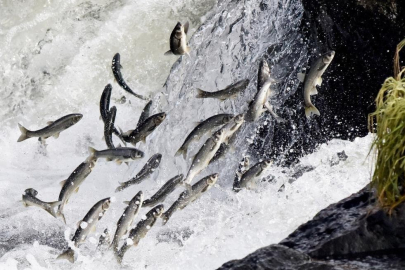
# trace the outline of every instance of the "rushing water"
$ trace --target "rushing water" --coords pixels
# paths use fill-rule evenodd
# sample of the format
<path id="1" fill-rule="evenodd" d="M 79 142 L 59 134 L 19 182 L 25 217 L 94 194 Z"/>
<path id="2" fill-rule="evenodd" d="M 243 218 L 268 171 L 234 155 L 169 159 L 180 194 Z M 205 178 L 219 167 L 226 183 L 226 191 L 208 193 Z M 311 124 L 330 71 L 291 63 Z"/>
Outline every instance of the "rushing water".
<path id="1" fill-rule="evenodd" d="M 173 155 L 195 122 L 221 112 L 240 113 L 247 107 L 246 103 L 254 94 L 258 62 L 270 46 L 277 49 L 271 63 L 276 76 L 288 82 L 278 87 L 274 104 L 279 106 L 297 87 L 294 71 L 306 63 L 306 49 L 296 31 L 302 15 L 302 8 L 298 1 L 269 0 L 261 6 L 247 0 L 242 6 L 235 1 L 200 1 L 196 0 L 174 1 L 4 1 L 0 2 L 0 145 L 1 152 L 0 189 L 0 269 L 156 269 L 212 269 L 229 260 L 242 257 L 262 246 L 278 242 L 324 207 L 362 188 L 368 181 L 370 173 L 367 155 L 371 136 L 350 142 L 335 140 L 320 147 L 317 152 L 302 158 L 299 164 L 290 168 L 272 166 L 265 181 L 258 184 L 255 190 L 243 190 L 236 195 L 231 189 L 235 168 L 243 155 L 248 154 L 247 143 L 253 140 L 258 126 L 251 124 L 243 127 L 233 152 L 209 168 L 201 176 L 214 172 L 220 172 L 218 184 L 196 202 L 179 212 L 164 226 L 158 221 L 138 246 L 128 251 L 120 267 L 109 252 L 103 254 L 95 249 L 100 234 L 107 227 L 112 231 L 125 206 L 122 201 L 129 200 L 141 189 L 148 198 L 167 180 L 178 173 L 185 173 L 189 162 Z M 55 201 L 60 191 L 59 182 L 65 179 L 87 157 L 89 145 L 99 150 L 105 148 L 102 123 L 99 119 L 98 103 L 104 86 L 109 83 L 113 84 L 112 105 L 118 106 L 116 124 L 125 130 L 133 129 L 145 102 L 129 96 L 114 82 L 110 66 L 112 57 L 118 51 L 121 55 L 122 72 L 128 84 L 137 92 L 152 97 L 154 101 L 153 112 L 164 111 L 168 113 L 167 120 L 139 147 L 148 157 L 157 152 L 163 153 L 162 164 L 150 179 L 121 193 L 113 193 L 119 182 L 127 180 L 139 170 L 144 161 L 128 166 L 99 161 L 96 167 L 65 208 L 67 226 L 41 209 L 23 207 L 20 201 L 23 190 L 32 187 L 39 191 L 39 198 L 45 201 Z M 75 264 L 54 260 L 66 245 L 66 239 L 76 228 L 76 224 L 96 201 L 113 195 L 114 203 L 98 224 L 97 231 L 80 248 L 80 254 Z M 50 138 L 45 149 L 34 138 L 18 143 L 18 122 L 30 129 L 42 128 L 46 122 L 74 112 L 85 115 L 80 122 L 61 134 L 58 139 Z M 235 101 L 196 100 L 194 89 L 198 87 L 211 91 L 243 78 L 249 78 L 251 83 L 246 92 Z M 168 38 L 176 22 L 189 20 L 191 25 L 189 32 L 191 55 L 180 58 L 162 56 L 169 49 Z M 166 208 L 176 199 L 181 190 L 177 190 L 165 203 Z M 349 158 L 340 162 L 336 153 L 344 150 Z M 263 119 L 259 126 L 273 125 L 272 121 Z M 116 102 L 124 95 L 128 98 L 124 105 Z M 193 144 L 191 151 L 197 150 L 206 137 L 198 144 Z M 148 210 L 143 209 L 135 222 Z M 260 13 L 264 8 L 272 12 Z"/>

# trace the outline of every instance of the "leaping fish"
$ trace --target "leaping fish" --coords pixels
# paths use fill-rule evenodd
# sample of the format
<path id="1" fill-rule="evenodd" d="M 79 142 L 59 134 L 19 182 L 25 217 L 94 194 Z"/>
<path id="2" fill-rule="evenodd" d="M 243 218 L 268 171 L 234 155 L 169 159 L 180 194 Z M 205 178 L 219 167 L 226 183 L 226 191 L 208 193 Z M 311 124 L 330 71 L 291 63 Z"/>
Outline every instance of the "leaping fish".
<path id="1" fill-rule="evenodd" d="M 161 216 L 163 220 L 163 224 L 166 224 L 175 211 L 182 209 L 197 199 L 205 192 L 211 188 L 216 182 L 218 179 L 218 174 L 216 173 L 203 178 L 196 183 L 190 188 L 181 193 L 179 197 L 167 211 Z"/>
<path id="2" fill-rule="evenodd" d="M 119 187 L 115 190 L 115 192 L 119 192 L 132 185 L 141 183 L 144 180 L 152 174 L 155 170 L 155 169 L 159 167 L 162 156 L 162 155 L 158 153 L 159 154 L 154 154 L 146 163 L 137 175 L 131 179 L 125 182 L 121 183 Z"/>
<path id="3" fill-rule="evenodd" d="M 182 180 L 183 180 L 183 174 L 179 174 L 181 175 L 177 175 L 166 182 L 151 198 L 144 201 L 142 205 L 142 207 L 152 207 L 158 204 L 158 203 L 162 203 L 166 198 L 168 196 L 180 185 Z"/>
<path id="4" fill-rule="evenodd" d="M 120 63 L 120 54 L 118 53 L 116 53 L 113 58 L 112 63 L 112 71 L 116 81 L 124 90 L 138 98 L 143 100 L 147 100 L 149 99 L 145 97 L 134 92 L 126 83 L 123 78 L 120 70 L 122 67 Z"/>
<path id="5" fill-rule="evenodd" d="M 82 114 L 69 114 L 55 121 L 51 121 L 47 122 L 48 126 L 36 131 L 32 131 L 28 130 L 20 124 L 18 124 L 21 134 L 17 141 L 18 142 L 24 141 L 29 138 L 37 137 L 41 140 L 47 139 L 52 136 L 55 138 L 58 138 L 60 133 L 65 130 L 72 126 L 81 120 L 83 116 Z"/>
<path id="6" fill-rule="evenodd" d="M 187 22 L 183 25 L 179 22 L 178 22 L 172 32 L 170 38 L 170 50 L 165 53 L 165 55 L 180 55 L 189 54 L 189 53 L 191 49 L 188 45 L 187 42 L 187 34 L 189 26 L 189 23 Z"/>
<path id="7" fill-rule="evenodd" d="M 319 115 L 321 114 L 316 107 L 312 104 L 310 96 L 318 94 L 316 86 L 321 86 L 322 82 L 322 76 L 325 71 L 332 61 L 335 55 L 335 51 L 330 51 L 320 56 L 311 66 L 310 70 L 307 76 L 303 73 L 298 74 L 298 78 L 301 82 L 305 81 L 304 86 L 304 94 L 305 114 L 307 118 L 311 118 L 312 114 Z"/>
<path id="8" fill-rule="evenodd" d="M 248 187 L 253 184 L 254 184 L 253 181 L 259 177 L 272 163 L 272 161 L 270 160 L 265 160 L 263 161 L 258 163 L 253 166 L 241 175 L 239 181 L 236 177 L 233 187 L 234 191 L 236 192 L 240 191 L 240 189 Z"/>
<path id="9" fill-rule="evenodd" d="M 95 165 L 96 161 L 94 160 L 90 160 L 80 164 L 71 174 L 68 179 L 61 182 L 62 188 L 60 192 L 58 201 L 62 202 L 61 203 L 58 209 L 57 216 L 62 218 L 66 225 L 65 215 L 64 217 L 63 210 L 65 205 L 68 201 L 73 192 L 78 192 L 80 186 L 91 172 Z"/>
<path id="10" fill-rule="evenodd" d="M 143 200 L 143 193 L 144 192 L 140 191 L 132 198 L 132 200 L 128 202 L 127 201 L 128 205 L 124 211 L 124 212 L 120 218 L 117 223 L 117 227 L 116 231 L 114 235 L 113 242 L 112 241 L 111 246 L 112 248 L 115 253 L 118 249 L 119 242 L 122 238 L 130 229 L 132 225 L 134 219 L 142 206 Z"/>
<path id="11" fill-rule="evenodd" d="M 78 222 L 78 227 L 72 239 L 70 239 L 74 242 L 74 246 L 77 247 L 86 240 L 87 237 L 90 233 L 95 231 L 97 222 L 102 218 L 105 212 L 109 208 L 110 204 L 110 197 L 105 199 L 101 200 L 94 205 L 88 212 L 82 220 Z M 57 257 L 57 259 L 68 259 L 72 264 L 75 260 L 74 255 L 74 250 L 69 247 L 67 250 Z"/>
<path id="12" fill-rule="evenodd" d="M 136 227 L 131 230 L 128 237 L 119 251 L 115 254 L 118 262 L 121 263 L 124 255 L 128 249 L 132 246 L 137 246 L 141 239 L 145 237 L 148 232 L 153 226 L 156 222 L 156 220 L 160 217 L 164 210 L 164 205 L 159 205 L 152 209 L 146 214 L 146 218 L 141 220 L 136 226 Z"/>
<path id="13" fill-rule="evenodd" d="M 236 97 L 238 94 L 245 90 L 249 83 L 249 80 L 245 79 L 232 84 L 228 86 L 224 89 L 214 92 L 208 92 L 197 88 L 197 90 L 198 94 L 197 94 L 196 98 L 215 98 L 220 100 L 223 101 L 227 99 Z"/>
<path id="14" fill-rule="evenodd" d="M 49 213 L 56 218 L 57 216 L 56 212 L 55 211 L 55 207 L 59 206 L 61 203 L 61 201 L 49 202 L 45 202 L 40 200 L 36 197 L 38 193 L 35 189 L 31 188 L 25 190 L 25 192 L 22 196 L 22 201 L 24 205 L 24 206 L 28 207 L 29 206 L 36 206 L 43 209 Z"/>

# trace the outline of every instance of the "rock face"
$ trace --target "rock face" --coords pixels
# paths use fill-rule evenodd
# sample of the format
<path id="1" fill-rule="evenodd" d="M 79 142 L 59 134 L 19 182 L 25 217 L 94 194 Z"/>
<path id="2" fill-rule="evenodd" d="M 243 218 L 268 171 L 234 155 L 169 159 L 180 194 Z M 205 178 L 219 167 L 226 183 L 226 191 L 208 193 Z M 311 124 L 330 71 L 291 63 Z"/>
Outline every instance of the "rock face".
<path id="1" fill-rule="evenodd" d="M 375 194 L 367 187 L 359 192 L 335 204 L 331 205 L 317 214 L 312 220 L 302 225 L 293 233 L 277 245 L 273 245 L 258 250 L 242 259 L 226 263 L 219 269 L 405 269 L 404 243 L 405 235 L 405 204 L 394 210 L 391 216 L 384 210 L 379 209 L 376 205 Z M 284 250 L 281 246 L 285 246 Z"/>

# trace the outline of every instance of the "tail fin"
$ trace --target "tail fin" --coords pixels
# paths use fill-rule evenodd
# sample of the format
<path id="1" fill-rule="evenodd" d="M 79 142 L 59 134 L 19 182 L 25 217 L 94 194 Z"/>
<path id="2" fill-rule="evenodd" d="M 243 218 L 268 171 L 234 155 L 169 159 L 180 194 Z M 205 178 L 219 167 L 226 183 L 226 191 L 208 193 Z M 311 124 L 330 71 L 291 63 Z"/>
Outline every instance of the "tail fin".
<path id="1" fill-rule="evenodd" d="M 56 218 L 58 217 L 57 212 L 55 212 L 54 208 L 58 206 L 63 202 L 60 201 L 54 201 L 56 202 L 51 202 L 47 203 L 48 207 L 49 207 L 46 211 Z"/>
<path id="2" fill-rule="evenodd" d="M 58 260 L 63 259 L 67 259 L 69 262 L 74 263 L 75 259 L 74 258 L 74 250 L 73 250 L 70 248 L 64 252 L 57 257 L 56 259 Z"/>
<path id="3" fill-rule="evenodd" d="M 18 142 L 24 141 L 25 140 L 29 138 L 30 138 L 27 134 L 28 130 L 20 124 L 18 124 L 18 126 L 20 130 L 21 134 L 17 141 Z"/>
<path id="4" fill-rule="evenodd" d="M 196 98 L 205 98 L 206 96 L 206 92 L 198 88 L 197 89 L 196 88 L 197 92 Z"/>
<path id="5" fill-rule="evenodd" d="M 176 153 L 175 156 L 177 156 L 182 155 L 184 159 L 186 159 L 187 153 L 187 149 L 180 148 Z"/>
<path id="6" fill-rule="evenodd" d="M 312 114 L 318 115 L 319 117 L 320 113 L 317 108 L 313 105 L 312 105 L 308 107 L 305 107 L 305 114 L 308 119 L 312 116 Z"/>
<path id="7" fill-rule="evenodd" d="M 117 193 L 118 192 L 123 191 L 121 190 L 125 189 L 125 183 L 120 183 L 120 186 L 116 188 L 115 192 Z"/>
<path id="8" fill-rule="evenodd" d="M 66 220 L 64 214 L 63 214 L 61 209 L 59 208 L 57 212 L 56 213 L 56 217 L 61 217 L 64 223 L 66 224 Z"/>
<path id="9" fill-rule="evenodd" d="M 97 156 L 96 158 L 95 154 L 97 151 L 97 150 L 91 147 L 88 147 L 88 150 L 90 154 L 86 161 L 87 162 L 89 162 L 93 160 L 97 160 Z"/>

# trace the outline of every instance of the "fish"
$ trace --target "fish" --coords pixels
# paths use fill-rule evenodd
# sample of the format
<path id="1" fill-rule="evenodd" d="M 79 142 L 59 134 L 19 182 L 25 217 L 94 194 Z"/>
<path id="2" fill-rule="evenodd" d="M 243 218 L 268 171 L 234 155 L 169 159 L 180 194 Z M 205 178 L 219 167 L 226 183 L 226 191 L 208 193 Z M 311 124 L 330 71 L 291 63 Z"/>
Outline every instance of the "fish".
<path id="1" fill-rule="evenodd" d="M 166 182 L 151 198 L 144 201 L 143 202 L 142 207 L 152 207 L 158 204 L 158 203 L 162 203 L 166 198 L 168 196 L 180 185 L 182 180 L 183 180 L 184 176 L 183 174 L 180 174 L 175 176 Z"/>
<path id="2" fill-rule="evenodd" d="M 153 226 L 156 222 L 156 221 L 162 214 L 164 210 L 164 206 L 162 204 L 153 208 L 147 213 L 145 218 L 138 223 L 135 228 L 131 229 L 131 230 L 127 239 L 124 243 L 120 250 L 115 254 L 118 262 L 121 263 L 124 256 L 128 249 L 132 246 L 137 246 L 142 238 L 144 238 L 148 232 Z"/>
<path id="3" fill-rule="evenodd" d="M 240 114 L 235 117 L 224 127 L 225 133 L 225 141 L 221 143 L 221 144 L 217 151 L 211 160 L 209 164 L 213 163 L 218 160 L 222 158 L 229 150 L 230 149 L 234 149 L 233 144 L 235 143 L 237 136 L 239 130 L 244 121 L 244 114 Z"/>
<path id="4" fill-rule="evenodd" d="M 131 179 L 125 182 L 121 183 L 119 187 L 115 190 L 115 192 L 119 192 L 132 185 L 141 183 L 143 181 L 153 173 L 155 169 L 159 167 L 161 161 L 162 155 L 158 153 L 152 156 L 146 163 L 137 175 Z"/>
<path id="5" fill-rule="evenodd" d="M 48 138 L 52 136 L 56 139 L 58 138 L 61 132 L 67 129 L 75 124 L 81 120 L 83 116 L 82 114 L 70 114 L 65 116 L 64 116 L 55 121 L 50 121 L 46 123 L 49 125 L 44 128 L 34 131 L 28 130 L 20 124 L 18 122 L 18 126 L 20 130 L 21 134 L 17 141 L 20 142 L 30 138 L 38 137 L 41 142 Z"/>
<path id="6" fill-rule="evenodd" d="M 183 183 L 189 190 L 189 186 L 186 184 L 190 184 L 194 177 L 207 167 L 209 163 L 219 148 L 221 144 L 225 139 L 225 132 L 223 128 L 222 128 L 216 132 L 209 138 L 207 140 L 194 157 L 194 158 L 187 174 L 186 178 Z"/>
<path id="7" fill-rule="evenodd" d="M 183 25 L 179 22 L 178 22 L 172 32 L 170 38 L 170 50 L 165 53 L 165 55 L 181 55 L 188 54 L 191 50 L 187 43 L 187 34 L 189 26 L 189 22 L 186 22 L 183 27 Z"/>
<path id="8" fill-rule="evenodd" d="M 114 253 L 118 250 L 118 246 L 119 242 L 123 237 L 130 229 L 135 218 L 142 206 L 143 200 L 143 193 L 144 192 L 140 191 L 132 198 L 132 200 L 128 202 L 127 201 L 128 205 L 124 211 L 124 212 L 120 218 L 117 223 L 117 227 L 116 231 L 114 235 L 113 241 L 110 247 L 113 248 Z"/>
<path id="9" fill-rule="evenodd" d="M 150 115 L 150 109 L 152 104 L 152 100 L 150 100 L 145 106 L 143 110 L 142 111 L 137 124 L 137 127 L 145 121 Z"/>
<path id="10" fill-rule="evenodd" d="M 163 122 L 167 115 L 163 112 L 164 113 L 160 113 L 150 116 L 134 130 L 131 130 L 123 134 L 123 138 L 126 142 L 130 142 L 132 145 L 136 146 L 136 145 L 139 141 L 146 142 L 146 137 L 150 134 Z"/>
<path id="11" fill-rule="evenodd" d="M 100 103 L 100 112 L 101 118 L 105 125 L 108 122 L 110 118 L 109 113 L 110 115 L 109 107 L 112 89 L 112 88 L 111 84 L 107 84 L 101 96 Z M 113 126 L 113 133 L 117 136 L 123 141 L 123 140 L 120 133 L 117 129 L 117 128 Z"/>
<path id="12" fill-rule="evenodd" d="M 258 163 L 253 166 L 241 175 L 239 181 L 235 181 L 233 186 L 233 190 L 236 192 L 240 191 L 243 188 L 249 187 L 249 185 L 253 184 L 252 182 L 256 179 L 272 164 L 272 160 L 265 160 L 263 161 Z"/>
<path id="13" fill-rule="evenodd" d="M 92 160 L 86 161 L 80 164 L 71 174 L 68 179 L 61 182 L 62 188 L 60 192 L 58 201 L 62 203 L 58 206 L 57 216 L 62 218 L 66 225 L 65 215 L 64 217 L 63 211 L 65 204 L 67 204 L 69 199 L 74 192 L 78 192 L 80 186 L 86 178 L 91 172 L 95 165 L 96 161 Z"/>
<path id="14" fill-rule="evenodd" d="M 332 61 L 335 55 L 335 51 L 330 51 L 318 57 L 315 61 L 311 66 L 308 75 L 302 74 L 303 73 L 298 74 L 298 79 L 302 82 L 304 82 L 304 94 L 305 114 L 308 119 L 314 114 L 316 115 L 320 115 L 319 110 L 313 105 L 309 96 L 318 94 L 316 86 L 321 86 L 322 82 L 322 76 Z"/>
<path id="15" fill-rule="evenodd" d="M 98 221 L 103 217 L 105 212 L 109 209 L 110 203 L 111 203 L 110 198 L 105 198 L 96 203 L 88 212 L 82 220 L 78 222 L 78 227 L 74 235 L 71 240 L 74 244 L 75 247 L 77 247 L 86 240 L 88 235 L 96 230 L 96 226 Z M 66 259 L 72 263 L 75 261 L 74 254 L 74 250 L 69 247 L 69 248 L 55 259 Z"/>
<path id="16" fill-rule="evenodd" d="M 248 156 L 245 156 L 242 160 L 241 164 L 240 162 L 238 168 L 238 169 L 235 176 L 234 183 L 235 183 L 239 182 L 241 177 L 248 169 L 250 165 L 250 160 Z"/>
<path id="17" fill-rule="evenodd" d="M 112 134 L 114 126 L 116 115 L 117 110 L 115 106 L 113 106 L 110 110 L 108 121 L 105 122 L 104 129 L 104 136 L 106 144 L 108 148 L 113 149 L 115 148 L 112 138 Z"/>
<path id="18" fill-rule="evenodd" d="M 61 201 L 50 202 L 46 202 L 42 201 L 36 197 L 38 195 L 38 191 L 32 188 L 30 188 L 25 190 L 24 194 L 22 196 L 22 201 L 25 207 L 31 206 L 35 206 L 43 209 L 53 216 L 53 217 L 57 218 L 56 212 L 55 211 L 55 207 L 59 206 L 61 203 Z"/>
<path id="19" fill-rule="evenodd" d="M 263 85 L 257 93 L 254 98 L 250 103 L 247 111 L 245 116 L 245 120 L 249 122 L 252 122 L 257 121 L 264 111 L 266 111 L 265 104 L 269 95 L 270 91 L 270 87 L 273 82 L 275 82 L 275 80 L 270 77 Z"/>
<path id="20" fill-rule="evenodd" d="M 161 217 L 163 220 L 163 224 L 165 225 L 171 217 L 176 210 L 185 208 L 188 205 L 199 198 L 203 193 L 207 191 L 217 182 L 218 178 L 218 172 L 213 174 L 205 177 L 194 184 L 191 188 L 186 190 L 182 192 L 178 198 L 166 212 L 161 215 Z"/>
<path id="21" fill-rule="evenodd" d="M 120 70 L 122 67 L 120 63 L 120 54 L 118 53 L 116 53 L 113 58 L 112 63 L 112 70 L 114 77 L 117 82 L 124 90 L 138 98 L 144 100 L 148 100 L 148 98 L 138 94 L 133 91 L 126 83 L 123 78 Z"/>
<path id="22" fill-rule="evenodd" d="M 198 95 L 197 93 L 196 98 L 214 98 L 219 99 L 223 101 L 227 99 L 236 97 L 237 95 L 246 89 L 249 84 L 250 81 L 247 79 L 245 79 L 232 84 L 226 87 L 225 89 L 214 92 L 207 92 L 200 89 L 197 89 Z"/>
<path id="23" fill-rule="evenodd" d="M 279 116 L 274 112 L 273 107 L 269 102 L 266 102 L 265 105 L 265 107 L 277 122 L 281 123 L 282 122 L 286 122 L 286 120 Z"/>
<path id="24" fill-rule="evenodd" d="M 121 104 L 125 104 L 127 100 L 125 96 L 120 97 L 122 98 L 116 99 L 118 98 L 114 99 L 117 103 Z"/>
<path id="25" fill-rule="evenodd" d="M 108 228 L 107 227 L 101 235 L 100 235 L 97 247 L 98 250 L 102 250 L 105 251 L 106 249 L 105 247 L 110 245 L 110 232 Z"/>
<path id="26" fill-rule="evenodd" d="M 259 91 L 264 84 L 270 77 L 270 69 L 268 64 L 266 60 L 264 59 L 260 62 L 259 67 L 258 74 L 257 91 Z"/>
<path id="27" fill-rule="evenodd" d="M 134 161 L 138 159 L 143 158 L 144 154 L 143 152 L 135 148 L 123 147 L 118 147 L 114 149 L 108 149 L 99 151 L 91 147 L 88 147 L 90 155 L 87 160 L 91 160 L 100 158 L 104 158 L 108 161 L 114 161 L 114 159 L 119 166 L 123 163 L 121 162 L 127 162 Z"/>
<path id="28" fill-rule="evenodd" d="M 183 155 L 184 160 L 186 158 L 189 145 L 195 140 L 199 140 L 206 132 L 210 132 L 215 128 L 222 125 L 226 124 L 230 121 L 231 121 L 234 116 L 235 115 L 229 114 L 219 114 L 210 117 L 207 119 L 199 123 L 189 134 L 181 146 L 176 153 L 175 156 Z"/>

